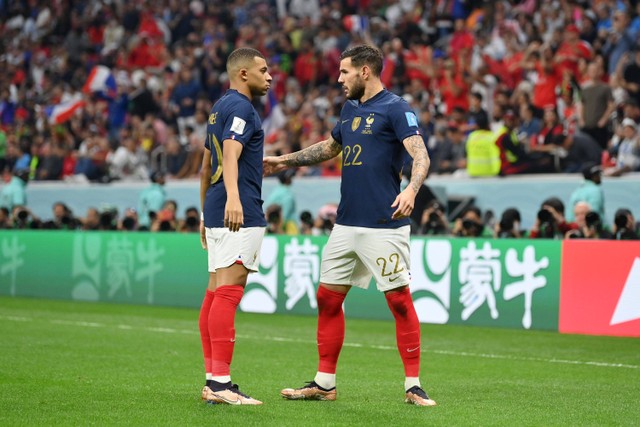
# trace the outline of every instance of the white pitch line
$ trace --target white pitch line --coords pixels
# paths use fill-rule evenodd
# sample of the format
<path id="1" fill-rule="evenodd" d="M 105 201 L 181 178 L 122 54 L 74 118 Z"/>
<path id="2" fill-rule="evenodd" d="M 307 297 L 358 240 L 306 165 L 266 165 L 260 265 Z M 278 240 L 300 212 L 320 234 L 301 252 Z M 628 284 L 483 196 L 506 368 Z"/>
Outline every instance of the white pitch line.
<path id="1" fill-rule="evenodd" d="M 428 350 L 421 350 L 421 353 L 430 353 L 450 356 L 523 361 L 591 366 L 613 368 L 636 369 L 640 369 L 640 366 L 636 365 L 593 361 L 584 361 L 560 359 L 550 359 L 531 357 L 516 356 L 486 353 L 478 353 L 444 350 L 430 349 Z M 196 330 L 191 330 L 157 327 L 136 327 L 124 324 L 112 325 L 102 323 L 53 319 L 47 319 L 50 323 L 62 325 L 85 327 L 101 327 L 110 328 L 114 327 L 121 330 L 142 330 L 150 332 L 155 332 L 173 334 L 180 334 L 195 335 L 200 333 Z M 294 343 L 315 345 L 316 341 L 285 337 L 271 336 L 255 336 L 251 335 L 237 334 L 236 337 L 250 340 Z M 354 343 L 344 342 L 343 347 L 362 348 L 369 348 L 390 351 L 397 351 L 396 346 L 374 345 L 369 345 L 358 343 Z M 26 322 L 37 320 L 34 318 L 15 316 L 4 316 L 0 315 L 0 320 L 4 320 L 20 322 Z"/>

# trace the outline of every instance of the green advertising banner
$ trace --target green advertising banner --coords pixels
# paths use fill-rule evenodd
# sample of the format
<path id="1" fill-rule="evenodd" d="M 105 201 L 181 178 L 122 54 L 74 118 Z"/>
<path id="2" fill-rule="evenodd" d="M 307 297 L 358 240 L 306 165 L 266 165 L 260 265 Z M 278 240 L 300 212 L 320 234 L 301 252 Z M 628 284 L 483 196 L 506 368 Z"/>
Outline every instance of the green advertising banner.
<path id="1" fill-rule="evenodd" d="M 198 234 L 153 233 L 31 231 L 2 231 L 0 235 L 0 294 L 78 300 L 199 307 L 207 282 L 207 256 L 201 248 Z M 557 330 L 558 324 L 561 242 L 546 240 L 500 240 L 428 238 L 416 237 L 411 240 L 411 289 L 420 320 L 425 323 L 460 324 Z M 315 294 L 318 285 L 322 250 L 327 237 L 291 236 L 266 236 L 262 246 L 259 272 L 251 274 L 239 309 L 247 312 L 315 315 L 317 310 Z M 392 319 L 383 296 L 372 282 L 368 290 L 353 289 L 344 304 L 348 316 L 382 319 Z"/>

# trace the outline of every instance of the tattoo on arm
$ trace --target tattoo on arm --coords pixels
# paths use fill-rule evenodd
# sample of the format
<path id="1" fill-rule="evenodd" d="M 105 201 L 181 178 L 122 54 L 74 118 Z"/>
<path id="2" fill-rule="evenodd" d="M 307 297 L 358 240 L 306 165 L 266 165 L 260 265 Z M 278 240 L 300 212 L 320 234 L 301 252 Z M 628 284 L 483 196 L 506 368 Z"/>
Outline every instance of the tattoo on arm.
<path id="1" fill-rule="evenodd" d="M 425 144 L 421 135 L 413 135 L 404 139 L 403 144 L 413 159 L 413 163 L 411 175 L 411 180 L 410 184 L 416 194 L 426 178 L 430 164 L 430 159 Z"/>
<path id="2" fill-rule="evenodd" d="M 331 137 L 329 139 L 319 142 L 297 152 L 285 155 L 283 160 L 285 165 L 292 167 L 305 166 L 317 164 L 336 156 L 342 151 L 342 146 Z"/>

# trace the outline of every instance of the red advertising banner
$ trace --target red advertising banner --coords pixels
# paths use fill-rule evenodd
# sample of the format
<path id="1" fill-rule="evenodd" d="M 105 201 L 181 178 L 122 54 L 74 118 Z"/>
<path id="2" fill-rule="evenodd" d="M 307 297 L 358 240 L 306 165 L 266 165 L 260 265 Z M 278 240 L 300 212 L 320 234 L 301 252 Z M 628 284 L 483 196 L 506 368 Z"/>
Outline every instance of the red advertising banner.
<path id="1" fill-rule="evenodd" d="M 617 241 L 563 240 L 562 255 L 563 259 L 561 275 L 559 324 L 559 332 L 597 335 L 606 335 L 640 337 L 640 241 Z"/>

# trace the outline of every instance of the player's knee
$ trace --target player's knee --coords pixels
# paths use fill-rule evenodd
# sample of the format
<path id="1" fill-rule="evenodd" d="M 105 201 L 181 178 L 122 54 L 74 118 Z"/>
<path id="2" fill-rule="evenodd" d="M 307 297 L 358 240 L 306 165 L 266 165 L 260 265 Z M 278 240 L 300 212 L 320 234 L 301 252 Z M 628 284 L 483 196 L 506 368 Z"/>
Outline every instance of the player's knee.
<path id="1" fill-rule="evenodd" d="M 324 287 L 320 287 L 317 293 L 317 297 L 318 309 L 320 313 L 327 314 L 336 314 L 342 310 L 342 304 L 346 296 L 347 295 L 334 291 L 332 291 Z"/>

